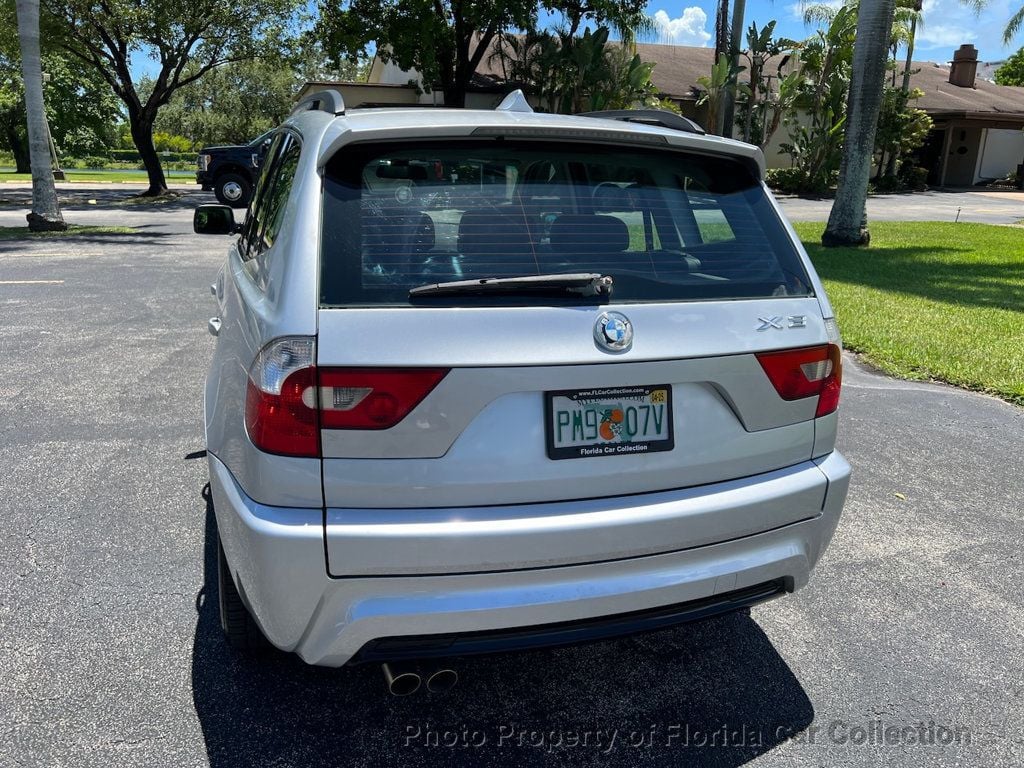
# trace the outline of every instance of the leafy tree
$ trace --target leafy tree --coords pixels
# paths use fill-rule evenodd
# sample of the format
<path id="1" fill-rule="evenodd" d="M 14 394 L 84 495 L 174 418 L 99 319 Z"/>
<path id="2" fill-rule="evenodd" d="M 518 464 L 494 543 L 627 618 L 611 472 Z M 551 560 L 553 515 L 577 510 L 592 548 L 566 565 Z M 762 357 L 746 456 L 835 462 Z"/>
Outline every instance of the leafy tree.
<path id="1" fill-rule="evenodd" d="M 512 32 L 535 33 L 539 8 L 562 14 L 565 23 L 559 33 L 574 39 L 579 28 L 589 23 L 625 31 L 648 28 L 642 0 L 573 0 L 563 5 L 550 0 L 426 0 L 352 0 L 343 6 L 336 0 L 323 0 L 318 32 L 338 58 L 358 59 L 367 56 L 370 45 L 375 45 L 376 54 L 382 61 L 393 62 L 405 70 L 418 70 L 428 91 L 438 85 L 443 92 L 446 106 L 465 106 L 466 93 L 473 77 L 484 58 L 492 52 L 492 44 Z"/>
<path id="2" fill-rule="evenodd" d="M 50 80 L 43 85 L 47 119 L 58 155 L 82 156 L 101 153 L 116 142 L 116 121 L 120 114 L 117 100 L 96 73 L 79 62 L 59 53 L 44 53 L 41 58 L 42 66 Z M 6 58 L 0 49 L 0 145 L 10 150 L 14 156 L 19 171 L 28 173 L 29 165 L 23 80 L 15 74 L 16 62 Z"/>
<path id="3" fill-rule="evenodd" d="M 44 82 L 44 99 L 48 123 L 59 154 L 81 155 L 100 152 L 115 139 L 115 124 L 119 114 L 117 101 L 97 74 L 80 62 L 62 53 L 41 36 L 41 65 L 50 82 Z M 14 2 L 2 2 L 0 6 L 0 147 L 13 153 L 18 172 L 28 173 L 30 169 L 24 91 Z"/>
<path id="4" fill-rule="evenodd" d="M 49 141 L 45 118 L 40 50 L 39 18 L 40 14 L 39 0 L 17 0 L 16 8 L 23 77 L 25 85 L 25 97 L 29 148 L 32 170 L 32 208 L 27 217 L 29 229 L 33 231 L 67 230 L 59 207 L 50 160 Z"/>
<path id="5" fill-rule="evenodd" d="M 801 180 L 797 186 L 803 190 L 819 193 L 826 191 L 832 184 L 841 162 L 843 133 L 846 117 L 846 102 L 852 68 L 853 50 L 857 21 L 856 9 L 844 6 L 820 19 L 827 21 L 827 25 L 817 29 L 814 35 L 802 44 L 799 65 L 799 92 L 790 98 L 794 109 L 782 120 L 788 127 L 789 142 L 782 144 L 782 150 L 789 154 Z M 815 7 L 810 7 L 807 13 L 815 13 Z"/>
<path id="6" fill-rule="evenodd" d="M 836 196 L 822 240 L 824 246 L 867 245 L 870 239 L 866 216 L 866 197 L 875 144 L 875 134 L 882 103 L 883 87 L 888 57 L 888 45 L 892 30 L 895 8 L 895 0 L 862 0 L 859 10 L 850 86 L 842 162 Z"/>
<path id="7" fill-rule="evenodd" d="M 431 90 L 436 84 L 442 88 L 446 106 L 464 106 L 467 89 L 476 70 L 499 34 L 509 30 L 531 30 L 536 25 L 538 4 L 527 0 L 367 0 L 352 0 L 343 7 L 332 0 L 324 0 L 318 31 L 338 58 L 358 59 L 368 55 L 369 46 L 376 45 L 376 54 L 383 62 L 393 62 L 405 70 L 416 70 L 421 74 L 424 87 Z"/>
<path id="8" fill-rule="evenodd" d="M 294 14 L 297 0 L 237 0 L 231 4 L 215 0 L 83 0 L 42 0 L 51 17 L 53 30 L 67 51 L 94 67 L 124 105 L 132 138 L 146 169 L 150 186 L 144 195 L 160 195 L 168 189 L 153 139 L 153 128 L 160 111 L 179 89 L 197 81 L 217 66 L 253 57 L 263 50 L 277 50 Z M 140 52 L 149 54 L 158 68 L 149 88 L 143 89 L 132 71 L 132 56 Z"/>
<path id="9" fill-rule="evenodd" d="M 649 33 L 654 31 L 653 23 L 646 13 L 646 0 L 566 0 L 560 3 L 553 0 L 542 0 L 541 7 L 550 14 L 560 15 L 562 20 L 556 27 L 561 32 L 572 38 L 577 37 L 580 28 L 587 22 L 592 22 L 598 26 L 607 26 L 614 30 L 624 42 L 631 43 L 638 33 Z"/>
<path id="10" fill-rule="evenodd" d="M 210 72 L 201 80 L 181 89 L 160 113 L 155 123 L 155 130 L 188 138 L 196 148 L 209 145 L 245 143 L 282 122 L 291 110 L 296 89 L 296 79 L 290 68 L 259 60 L 227 64 Z"/>
<path id="11" fill-rule="evenodd" d="M 793 73 L 787 77 L 782 74 L 782 69 L 789 61 L 791 52 L 799 47 L 799 43 L 790 39 L 772 37 L 777 21 L 772 20 L 759 30 L 756 23 L 752 23 L 747 32 L 747 49 L 742 53 L 748 64 L 749 76 L 745 99 L 739 105 L 738 121 L 742 126 L 741 137 L 743 141 L 765 147 L 778 126 L 784 111 L 791 106 L 796 95 L 799 76 Z M 773 94 L 770 87 L 770 79 L 776 79 L 779 83 L 778 94 Z M 766 75 L 765 67 L 774 59 L 775 75 Z"/>
<path id="12" fill-rule="evenodd" d="M 734 65 L 727 54 L 722 53 L 712 66 L 711 75 L 698 78 L 698 84 L 702 87 L 702 92 L 696 103 L 697 106 L 707 106 L 707 130 L 712 133 L 716 132 L 718 126 L 722 124 L 725 106 L 730 92 L 739 89 L 743 95 L 748 95 L 749 91 L 746 85 L 738 82 L 738 76 L 746 68 Z"/>
<path id="13" fill-rule="evenodd" d="M 626 108 L 637 105 L 665 107 L 650 79 L 655 64 L 643 62 L 630 45 L 609 42 L 610 32 L 609 27 L 599 26 L 595 30 L 585 29 L 583 35 L 573 36 L 566 31 L 505 37 L 495 56 L 504 68 L 507 81 L 522 85 L 529 92 L 539 95 L 548 111 L 570 114 L 583 111 Z"/>
<path id="14" fill-rule="evenodd" d="M 918 88 L 905 93 L 901 87 L 886 87 L 884 90 L 875 139 L 876 151 L 879 156 L 877 177 L 880 183 L 883 178 L 889 180 L 883 183 L 887 188 L 896 188 L 900 186 L 897 174 L 905 160 L 924 144 L 933 122 L 926 112 L 912 106 L 911 102 L 925 94 Z"/>
<path id="15" fill-rule="evenodd" d="M 315 48 L 304 48 L 293 55 L 266 57 L 232 63 L 216 68 L 200 80 L 179 90 L 168 105 L 162 109 L 155 123 L 155 129 L 164 133 L 186 137 L 195 148 L 208 145 L 245 143 L 282 122 L 293 108 L 295 95 L 304 82 L 317 79 L 356 80 L 365 77 L 365 66 L 358 62 L 344 62 L 340 69 L 325 70 L 322 54 Z"/>
<path id="16" fill-rule="evenodd" d="M 995 82 L 1000 85 L 1013 86 L 1024 86 L 1024 47 L 1012 55 L 995 71 L 994 76 Z"/>

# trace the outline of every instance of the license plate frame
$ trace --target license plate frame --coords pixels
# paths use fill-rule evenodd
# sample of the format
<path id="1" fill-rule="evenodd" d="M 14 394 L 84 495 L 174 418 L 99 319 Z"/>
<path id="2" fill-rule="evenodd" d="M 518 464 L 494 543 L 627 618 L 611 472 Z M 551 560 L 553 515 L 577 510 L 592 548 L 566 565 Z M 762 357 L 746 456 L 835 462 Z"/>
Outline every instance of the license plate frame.
<path id="1" fill-rule="evenodd" d="M 638 455 L 674 450 L 674 433 L 672 386 L 667 384 L 659 384 L 549 391 L 545 393 L 545 437 L 547 457 L 552 460 Z M 600 433 L 604 418 L 598 428 L 598 434 L 589 443 L 570 445 L 556 445 L 555 432 L 558 426 L 555 422 L 555 403 L 557 398 L 566 398 L 573 401 L 595 401 L 596 407 L 588 410 L 611 410 L 611 405 L 627 403 L 622 409 L 623 427 L 629 415 L 630 403 L 635 407 L 641 405 L 653 406 L 664 404 L 664 411 L 660 414 L 666 423 L 666 437 L 657 439 L 633 441 L 622 439 L 622 430 L 612 431 L 616 438 L 608 441 Z M 665 399 L 663 403 L 652 401 L 652 397 Z M 653 418 L 653 411 L 648 414 L 648 419 Z M 609 420 L 609 430 L 615 429 Z M 590 440 L 585 433 L 583 439 Z"/>

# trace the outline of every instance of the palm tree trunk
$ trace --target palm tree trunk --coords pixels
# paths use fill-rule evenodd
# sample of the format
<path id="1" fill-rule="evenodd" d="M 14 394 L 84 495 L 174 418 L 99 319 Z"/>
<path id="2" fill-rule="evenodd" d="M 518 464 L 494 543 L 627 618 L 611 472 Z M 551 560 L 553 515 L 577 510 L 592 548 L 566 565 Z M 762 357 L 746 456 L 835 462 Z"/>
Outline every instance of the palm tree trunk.
<path id="1" fill-rule="evenodd" d="M 39 18 L 39 0 L 17 0 L 16 8 L 25 92 L 28 139 L 33 191 L 31 212 L 26 216 L 31 231 L 66 230 L 67 226 L 62 217 L 57 198 L 50 159 L 49 138 L 45 120 L 40 53 Z"/>
<path id="2" fill-rule="evenodd" d="M 714 61 L 717 62 L 721 54 L 729 55 L 728 46 L 728 9 L 729 7 L 728 0 L 718 0 L 716 15 L 716 39 L 714 57 Z"/>
<path id="3" fill-rule="evenodd" d="M 758 92 L 758 86 L 760 79 L 760 69 L 757 58 L 752 56 L 750 71 L 750 94 L 748 98 L 744 127 L 743 138 L 743 142 L 752 143 L 751 139 L 753 116 L 753 110 L 757 104 Z M 765 108 L 767 111 L 767 104 Z"/>
<path id="4" fill-rule="evenodd" d="M 728 23 L 729 5 L 729 0 L 718 0 L 716 19 L 716 42 L 714 58 L 715 63 L 719 62 L 722 55 L 729 56 L 729 27 Z M 723 97 L 719 96 L 717 103 L 713 105 L 709 101 L 708 130 L 717 135 L 722 135 L 724 128 L 722 102 Z"/>
<path id="5" fill-rule="evenodd" d="M 917 23 L 917 17 L 916 15 L 911 18 L 911 25 L 909 38 L 907 44 L 907 50 L 902 83 L 902 88 L 903 92 L 909 94 L 910 90 L 910 82 Z"/>
<path id="6" fill-rule="evenodd" d="M 745 12 L 745 0 L 733 0 L 733 7 L 732 30 L 730 36 L 730 61 L 734 72 L 739 66 L 739 60 L 743 42 L 743 27 Z M 729 138 L 733 136 L 735 116 L 736 82 L 732 82 L 724 92 L 723 119 L 723 130 L 721 135 Z"/>
<path id="7" fill-rule="evenodd" d="M 859 11 L 849 94 L 843 154 L 836 196 L 822 240 L 824 246 L 851 245 L 867 245 L 870 240 L 866 215 L 866 195 L 874 151 L 874 141 L 881 104 L 895 4 L 894 0 L 862 0 Z"/>

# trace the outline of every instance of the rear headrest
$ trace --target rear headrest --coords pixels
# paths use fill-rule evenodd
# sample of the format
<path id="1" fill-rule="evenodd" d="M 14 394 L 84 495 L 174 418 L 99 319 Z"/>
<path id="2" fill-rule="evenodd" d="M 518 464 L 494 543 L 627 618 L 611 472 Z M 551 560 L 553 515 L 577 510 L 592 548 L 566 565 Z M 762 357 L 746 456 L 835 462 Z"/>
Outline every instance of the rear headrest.
<path id="1" fill-rule="evenodd" d="M 463 257 L 464 270 L 471 275 L 477 272 L 498 276 L 529 274 L 537 269 L 536 256 L 526 219 L 520 211 L 499 211 L 495 209 L 467 210 L 461 218 L 458 231 L 458 248 Z"/>
<path id="2" fill-rule="evenodd" d="M 629 190 L 610 182 L 603 182 L 596 187 L 592 196 L 593 209 L 597 212 L 619 212 L 633 210 L 633 204 Z"/>
<path id="3" fill-rule="evenodd" d="M 550 244 L 555 251 L 565 253 L 606 253 L 625 251 L 629 245 L 629 233 L 626 224 L 618 217 L 607 215 L 586 215 L 577 214 L 559 216 L 552 224 L 550 231 Z"/>
<path id="4" fill-rule="evenodd" d="M 520 212 L 502 212 L 492 209 L 466 211 L 462 216 L 459 224 L 458 235 L 459 250 L 464 254 L 483 252 L 532 252 L 530 233 L 525 219 Z"/>

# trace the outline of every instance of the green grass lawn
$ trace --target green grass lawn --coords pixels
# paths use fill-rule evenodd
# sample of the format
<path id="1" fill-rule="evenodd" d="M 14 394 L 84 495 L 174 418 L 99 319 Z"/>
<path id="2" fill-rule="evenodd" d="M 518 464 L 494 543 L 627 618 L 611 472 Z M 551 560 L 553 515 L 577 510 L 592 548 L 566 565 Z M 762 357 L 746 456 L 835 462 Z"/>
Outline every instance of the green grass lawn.
<path id="1" fill-rule="evenodd" d="M 912 379 L 934 379 L 994 394 L 1024 406 L 1024 228 L 942 222 L 880 222 L 871 224 L 871 247 L 825 249 L 819 244 L 823 223 L 795 224 L 832 299 L 846 347 L 862 353 L 868 362 L 891 374 Z"/>
<path id="2" fill-rule="evenodd" d="M 147 177 L 144 171 L 116 170 L 97 170 L 65 169 L 66 181 L 71 182 L 130 182 L 142 184 L 147 183 Z M 195 182 L 195 171 L 165 171 L 166 180 L 176 183 L 182 183 Z M 15 182 L 31 182 L 31 174 L 18 173 L 11 171 L 0 171 L 0 182 L 8 181 Z"/>
<path id="3" fill-rule="evenodd" d="M 0 226 L 0 240 L 13 240 L 29 238 L 60 238 L 87 235 L 97 235 L 130 234 L 136 231 L 134 227 L 120 226 L 99 226 L 77 225 L 68 225 L 67 231 L 30 232 L 27 226 L 21 227 L 6 227 Z"/>

